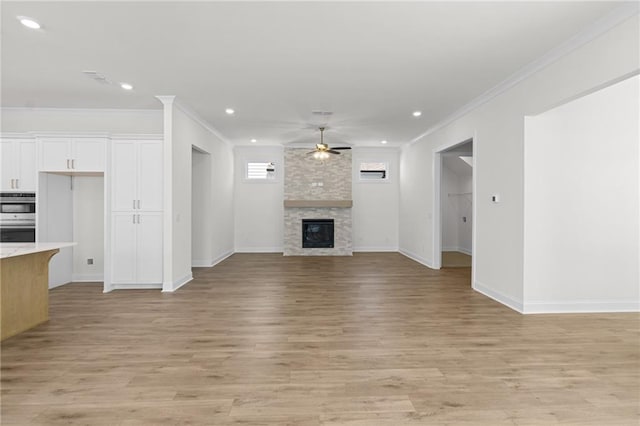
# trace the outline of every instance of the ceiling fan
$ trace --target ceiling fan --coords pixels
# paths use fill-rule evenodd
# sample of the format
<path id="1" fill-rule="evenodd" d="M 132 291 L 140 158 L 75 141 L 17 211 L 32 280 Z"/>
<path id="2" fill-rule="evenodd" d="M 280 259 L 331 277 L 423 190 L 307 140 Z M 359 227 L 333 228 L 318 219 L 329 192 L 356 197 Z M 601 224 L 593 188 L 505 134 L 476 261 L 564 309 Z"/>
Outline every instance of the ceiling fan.
<path id="1" fill-rule="evenodd" d="M 322 159 L 327 159 L 331 156 L 328 154 L 340 155 L 339 150 L 348 150 L 352 147 L 339 147 L 329 148 L 328 144 L 324 143 L 323 134 L 326 127 L 319 127 L 320 133 L 320 143 L 316 144 L 314 150 L 309 152 L 308 154 L 313 154 L 313 158 L 324 160 Z"/>

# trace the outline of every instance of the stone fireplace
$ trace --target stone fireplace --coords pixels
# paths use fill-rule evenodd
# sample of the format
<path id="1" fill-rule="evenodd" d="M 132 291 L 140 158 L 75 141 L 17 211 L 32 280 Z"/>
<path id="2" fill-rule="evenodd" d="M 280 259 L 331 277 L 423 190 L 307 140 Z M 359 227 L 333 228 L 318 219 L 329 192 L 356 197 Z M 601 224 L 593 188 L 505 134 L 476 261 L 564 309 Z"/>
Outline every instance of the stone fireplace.
<path id="1" fill-rule="evenodd" d="M 307 154 L 309 149 L 291 149 L 285 149 L 284 161 L 285 189 L 284 212 L 284 255 L 352 255 L 352 197 L 351 193 L 352 163 L 351 151 L 344 150 L 341 155 L 334 155 L 323 161 L 318 160 Z M 304 247 L 303 220 L 317 221 L 319 219 L 333 221 L 333 247 L 324 246 Z"/>

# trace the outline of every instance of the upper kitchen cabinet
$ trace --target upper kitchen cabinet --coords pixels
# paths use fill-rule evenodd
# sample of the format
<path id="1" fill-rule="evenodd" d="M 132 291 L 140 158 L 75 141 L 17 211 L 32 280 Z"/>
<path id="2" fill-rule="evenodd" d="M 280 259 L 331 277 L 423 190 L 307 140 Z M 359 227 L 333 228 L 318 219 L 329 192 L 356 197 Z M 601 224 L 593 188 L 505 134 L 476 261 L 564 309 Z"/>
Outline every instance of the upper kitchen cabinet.
<path id="1" fill-rule="evenodd" d="M 62 172 L 66 173 L 83 172 L 104 172 L 106 165 L 106 155 L 107 139 L 103 138 L 39 138 L 40 150 L 40 171 L 49 172 Z"/>
<path id="2" fill-rule="evenodd" d="M 114 140 L 112 144 L 112 211 L 163 211 L 163 149 L 161 141 L 153 140 Z"/>
<path id="3" fill-rule="evenodd" d="M 22 139 L 0 139 L 0 146 L 1 168 L 0 173 L 1 177 L 0 188 L 1 191 L 35 191 L 37 174 L 36 169 L 36 145 L 34 140 Z"/>

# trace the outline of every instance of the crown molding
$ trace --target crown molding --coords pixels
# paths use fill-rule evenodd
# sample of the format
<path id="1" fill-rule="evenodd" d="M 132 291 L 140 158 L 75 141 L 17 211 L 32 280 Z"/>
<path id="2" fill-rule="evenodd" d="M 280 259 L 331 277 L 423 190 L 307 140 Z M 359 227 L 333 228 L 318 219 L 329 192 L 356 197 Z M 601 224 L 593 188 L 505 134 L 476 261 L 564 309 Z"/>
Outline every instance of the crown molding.
<path id="1" fill-rule="evenodd" d="M 44 132 L 40 131 L 30 131 L 26 132 L 4 132 L 0 133 L 0 138 L 13 139 L 28 139 L 51 138 L 105 138 L 113 140 L 163 140 L 163 134 L 131 134 L 121 133 L 99 132 L 80 132 L 58 131 L 48 131 Z"/>
<path id="2" fill-rule="evenodd" d="M 165 106 L 170 106 L 172 105 L 174 101 L 176 96 L 174 95 L 156 95 L 155 97 Z"/>
<path id="3" fill-rule="evenodd" d="M 1 132 L 0 134 L 0 138 L 7 139 L 35 139 L 36 135 L 26 132 L 28 133 L 22 132 Z"/>
<path id="4" fill-rule="evenodd" d="M 229 147 L 233 147 L 233 144 L 219 131 L 214 127 L 210 124 L 196 112 L 192 109 L 183 103 L 179 101 L 174 101 L 174 106 L 180 110 L 203 127 L 205 129 L 222 141 Z"/>
<path id="5" fill-rule="evenodd" d="M 628 2 L 603 16 L 585 29 L 549 51 L 541 57 L 528 64 L 495 86 L 474 99 L 424 132 L 408 142 L 409 146 L 425 137 L 445 127 L 460 118 L 468 114 L 523 81 L 565 56 L 615 27 L 630 18 L 640 13 L 640 2 Z"/>
<path id="6" fill-rule="evenodd" d="M 56 112 L 79 113 L 120 113 L 136 113 L 161 114 L 163 109 L 128 109 L 106 108 L 68 108 L 46 107 L 1 107 L 0 112 L 5 111 L 20 111 L 24 112 L 28 111 L 33 112 Z"/>
<path id="7" fill-rule="evenodd" d="M 164 140 L 164 134 L 126 134 L 111 134 L 110 137 L 111 140 Z"/>

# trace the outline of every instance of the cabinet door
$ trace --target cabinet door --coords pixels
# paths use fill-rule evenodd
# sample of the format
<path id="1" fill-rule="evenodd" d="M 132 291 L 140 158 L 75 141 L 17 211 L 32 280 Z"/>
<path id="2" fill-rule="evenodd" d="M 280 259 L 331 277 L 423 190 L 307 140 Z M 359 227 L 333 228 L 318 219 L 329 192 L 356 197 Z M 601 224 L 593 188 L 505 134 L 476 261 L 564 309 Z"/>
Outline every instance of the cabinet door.
<path id="1" fill-rule="evenodd" d="M 155 141 L 143 141 L 138 143 L 138 169 L 137 173 L 138 185 L 138 198 L 140 201 L 140 209 L 144 211 L 161 211 L 163 208 L 163 153 L 162 143 Z"/>
<path id="2" fill-rule="evenodd" d="M 41 165 L 40 170 L 43 171 L 69 171 L 71 166 L 70 165 L 71 156 L 70 155 L 70 140 L 66 138 L 49 138 L 40 140 Z"/>
<path id="3" fill-rule="evenodd" d="M 137 207 L 133 204 L 137 198 L 136 168 L 136 146 L 134 141 L 114 141 L 112 147 L 112 210 L 116 211 L 133 210 Z"/>
<path id="4" fill-rule="evenodd" d="M 72 168 L 76 171 L 105 171 L 106 155 L 106 140 L 102 138 L 74 138 L 72 145 Z"/>
<path id="5" fill-rule="evenodd" d="M 0 176 L 0 189 L 4 191 L 15 189 L 15 174 L 14 172 L 15 164 L 14 145 L 12 140 L 0 140 L 0 157 L 1 161 Z"/>
<path id="6" fill-rule="evenodd" d="M 24 140 L 26 141 L 16 141 L 16 151 L 19 152 L 18 167 L 18 171 L 16 178 L 18 179 L 17 184 L 18 189 L 25 191 L 35 191 L 36 189 L 37 174 L 36 165 L 36 146 L 35 141 Z"/>
<path id="7" fill-rule="evenodd" d="M 162 213 L 139 213 L 139 223 L 136 225 L 137 229 L 137 283 L 162 283 L 163 279 L 163 231 Z"/>
<path id="8" fill-rule="evenodd" d="M 112 216 L 112 254 L 111 258 L 112 266 L 112 273 L 111 275 L 112 283 L 136 283 L 136 239 L 137 223 L 135 223 L 137 218 L 135 214 L 131 213 L 114 213 Z"/>

